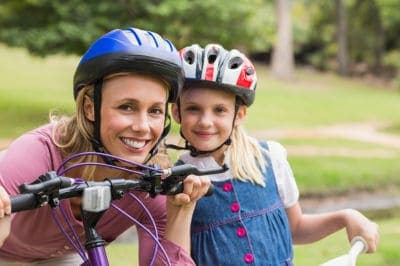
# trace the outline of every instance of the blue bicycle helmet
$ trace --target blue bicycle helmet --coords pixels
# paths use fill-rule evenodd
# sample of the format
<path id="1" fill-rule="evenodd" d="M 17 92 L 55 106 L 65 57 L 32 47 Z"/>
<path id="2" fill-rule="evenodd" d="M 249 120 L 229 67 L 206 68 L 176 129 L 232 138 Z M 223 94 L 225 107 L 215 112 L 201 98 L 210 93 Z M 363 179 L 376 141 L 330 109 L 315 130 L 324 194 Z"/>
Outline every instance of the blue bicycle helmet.
<path id="1" fill-rule="evenodd" d="M 181 57 L 173 44 L 156 33 L 135 28 L 128 28 L 123 30 L 117 29 L 110 31 L 95 41 L 86 52 L 81 59 L 75 72 L 73 83 L 73 91 L 74 97 L 76 100 L 79 90 L 88 85 L 94 85 L 94 114 L 95 112 L 93 139 L 91 140 L 95 151 L 107 153 L 102 143 L 100 135 L 102 86 L 104 77 L 112 74 L 124 72 L 133 72 L 153 75 L 165 81 L 169 86 L 169 93 L 168 102 L 175 102 L 180 93 L 184 82 L 184 75 Z M 166 112 L 166 123 L 162 134 L 154 148 L 150 151 L 150 155 L 147 161 L 157 152 L 157 148 L 160 142 L 168 133 L 170 129 L 170 123 L 169 114 Z M 108 157 L 104 156 L 106 162 L 112 164 Z"/>
<path id="2" fill-rule="evenodd" d="M 74 76 L 73 86 L 75 100 L 80 89 L 87 85 L 94 84 L 106 76 L 112 74 L 122 72 L 137 72 L 158 75 L 164 79 L 170 86 L 169 102 L 174 102 L 178 95 L 183 84 L 184 78 L 181 59 L 178 52 L 172 43 L 168 40 L 163 38 L 158 34 L 150 31 L 146 31 L 135 28 L 122 29 L 116 29 L 107 33 L 95 41 L 83 56 L 79 63 Z"/>

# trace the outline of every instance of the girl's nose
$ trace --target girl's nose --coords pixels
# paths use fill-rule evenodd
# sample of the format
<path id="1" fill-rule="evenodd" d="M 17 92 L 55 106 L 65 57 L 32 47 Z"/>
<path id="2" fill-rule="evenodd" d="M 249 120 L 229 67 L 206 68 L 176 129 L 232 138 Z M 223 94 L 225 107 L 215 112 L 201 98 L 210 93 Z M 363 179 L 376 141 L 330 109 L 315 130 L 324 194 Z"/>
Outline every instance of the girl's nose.
<path id="1" fill-rule="evenodd" d="M 202 113 L 202 114 L 200 118 L 200 121 L 199 121 L 201 125 L 205 127 L 207 126 L 211 126 L 213 124 L 212 120 L 213 122 L 212 115 L 210 113 L 206 112 Z"/>

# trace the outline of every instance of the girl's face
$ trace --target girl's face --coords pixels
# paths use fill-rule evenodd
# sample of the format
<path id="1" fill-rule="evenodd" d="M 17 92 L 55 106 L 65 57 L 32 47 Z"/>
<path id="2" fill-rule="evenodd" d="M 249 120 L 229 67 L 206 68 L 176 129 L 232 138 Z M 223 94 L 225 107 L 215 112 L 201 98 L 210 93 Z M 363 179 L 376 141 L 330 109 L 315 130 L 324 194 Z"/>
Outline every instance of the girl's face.
<path id="1" fill-rule="evenodd" d="M 164 127 L 165 112 L 167 97 L 167 90 L 164 83 L 154 78 L 142 75 L 131 75 L 116 76 L 103 82 L 100 131 L 102 143 L 109 153 L 132 161 L 143 162 L 160 137 Z M 88 109 L 93 111 L 93 108 Z M 90 120 L 90 113 L 88 117 Z"/>
<path id="2" fill-rule="evenodd" d="M 179 112 L 178 107 L 174 104 L 172 108 L 173 118 L 180 123 L 183 134 L 192 146 L 201 151 L 211 150 L 216 148 L 228 139 L 232 131 L 232 127 L 241 124 L 246 114 L 246 107 L 242 105 L 239 109 L 234 123 L 233 123 L 235 108 L 235 95 L 231 93 L 209 88 L 191 88 L 184 91 L 180 99 L 181 109 L 181 121 L 179 121 Z M 213 154 L 214 158 L 218 154 L 222 154 L 226 148 L 221 148 Z"/>

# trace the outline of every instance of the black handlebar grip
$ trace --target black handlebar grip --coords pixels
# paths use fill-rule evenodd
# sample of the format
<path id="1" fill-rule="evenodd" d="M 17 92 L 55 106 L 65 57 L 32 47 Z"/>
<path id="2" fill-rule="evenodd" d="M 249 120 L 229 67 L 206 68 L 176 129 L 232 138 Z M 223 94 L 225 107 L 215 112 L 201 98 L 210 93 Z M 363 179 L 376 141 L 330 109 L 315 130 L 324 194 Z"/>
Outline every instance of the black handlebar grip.
<path id="1" fill-rule="evenodd" d="M 21 211 L 34 209 L 38 207 L 38 201 L 36 195 L 32 193 L 28 193 L 26 194 L 21 194 L 14 196 L 10 196 L 11 202 L 11 211 L 12 213 Z"/>
<path id="2" fill-rule="evenodd" d="M 184 183 L 180 182 L 172 189 L 170 187 L 170 191 L 167 193 L 165 194 L 169 195 L 173 195 L 184 192 L 183 191 L 183 184 Z M 204 196 L 211 196 L 214 192 L 215 189 L 213 184 L 211 184 L 208 190 Z"/>
<path id="3" fill-rule="evenodd" d="M 215 189 L 213 184 L 211 184 L 208 190 L 204 196 L 208 196 L 207 197 L 212 195 L 213 194 Z"/>

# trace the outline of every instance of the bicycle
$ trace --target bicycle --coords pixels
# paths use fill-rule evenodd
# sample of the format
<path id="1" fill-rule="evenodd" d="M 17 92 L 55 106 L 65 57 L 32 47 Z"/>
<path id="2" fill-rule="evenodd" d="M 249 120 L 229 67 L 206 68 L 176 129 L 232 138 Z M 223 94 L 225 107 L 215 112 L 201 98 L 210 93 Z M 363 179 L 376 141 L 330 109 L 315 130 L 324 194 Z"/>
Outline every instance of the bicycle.
<path id="1" fill-rule="evenodd" d="M 96 231 L 96 226 L 101 217 L 111 206 L 136 225 L 141 226 L 134 218 L 112 203 L 113 200 L 121 199 L 127 192 L 134 190 L 148 192 L 152 198 L 158 195 L 173 195 L 183 191 L 183 181 L 189 174 L 200 175 L 205 175 L 221 173 L 229 169 L 225 165 L 216 169 L 202 170 L 190 164 L 183 164 L 166 169 L 162 169 L 155 166 L 144 165 L 128 161 L 115 156 L 102 154 L 95 152 L 87 152 L 72 156 L 64 161 L 57 171 L 53 171 L 43 174 L 34 182 L 30 184 L 23 184 L 19 186 L 20 194 L 11 197 L 12 213 L 39 208 L 48 204 L 54 209 L 59 206 L 60 200 L 82 196 L 81 215 L 85 233 L 85 243 L 83 247 L 74 229 L 69 225 L 72 237 L 63 228 L 57 217 L 53 216 L 58 226 L 68 241 L 75 249 L 83 260 L 82 266 L 105 266 L 109 264 L 105 249 L 105 242 Z M 118 179 L 108 178 L 103 181 L 85 181 L 81 179 L 74 179 L 61 175 L 74 167 L 80 167 L 85 165 L 90 165 L 110 167 L 138 175 L 139 179 Z M 77 156 L 95 155 L 108 157 L 142 169 L 141 171 L 119 166 L 114 164 L 90 163 L 82 163 L 70 166 L 60 171 L 69 161 Z M 151 262 L 153 263 L 158 249 L 163 253 L 169 266 L 170 263 L 166 252 L 158 240 L 157 229 L 154 235 L 149 229 L 141 227 L 154 239 L 156 244 Z M 212 194 L 212 187 L 207 194 Z M 148 213 L 150 220 L 152 215 Z M 135 195 L 128 193 L 133 197 Z"/>
<path id="2" fill-rule="evenodd" d="M 368 246 L 366 241 L 360 236 L 357 236 L 352 239 L 350 249 L 348 253 L 332 259 L 322 264 L 321 266 L 355 266 L 358 255 L 364 253 L 368 250 Z"/>

